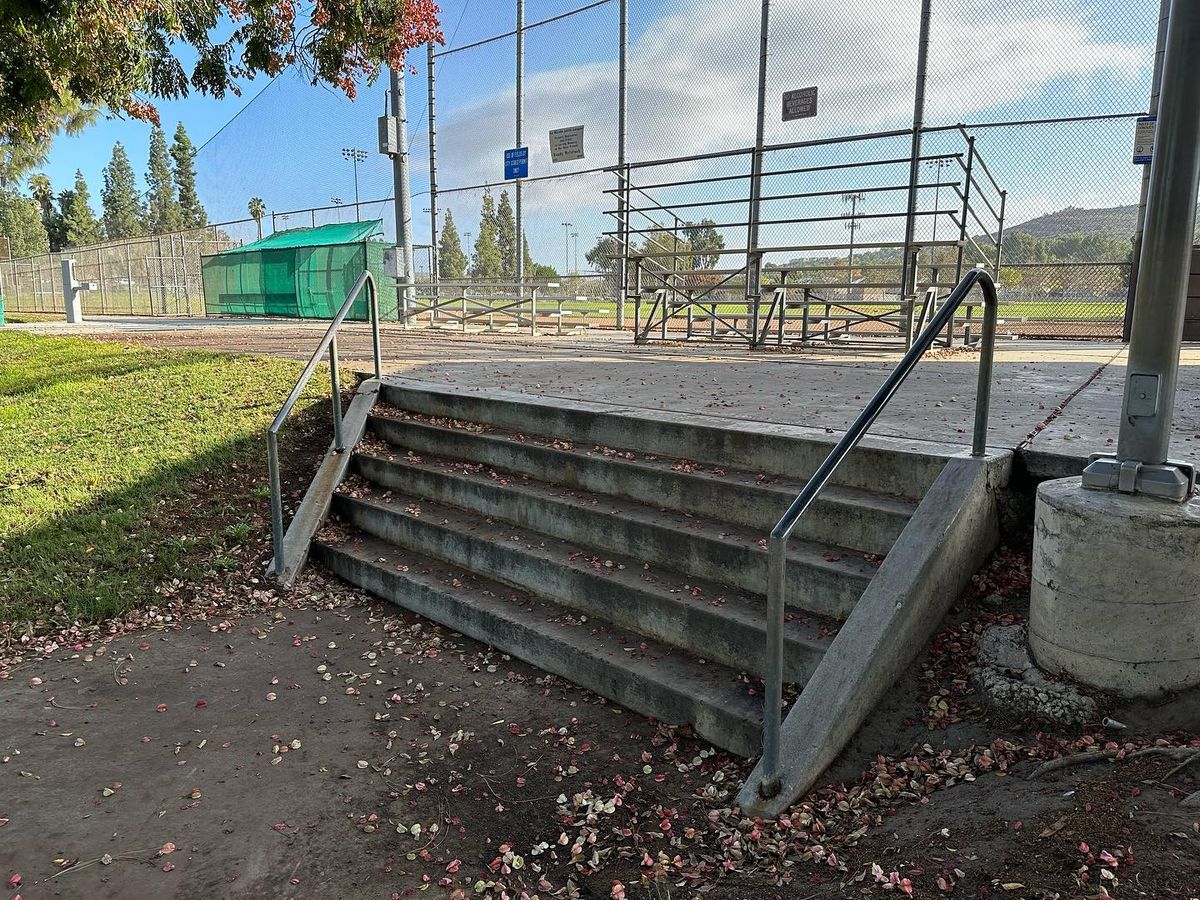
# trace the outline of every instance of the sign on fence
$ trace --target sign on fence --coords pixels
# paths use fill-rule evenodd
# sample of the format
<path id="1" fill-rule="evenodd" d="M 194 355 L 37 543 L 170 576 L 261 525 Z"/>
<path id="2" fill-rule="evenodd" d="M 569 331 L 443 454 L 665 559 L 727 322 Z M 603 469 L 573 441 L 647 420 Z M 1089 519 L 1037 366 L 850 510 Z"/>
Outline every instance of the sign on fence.
<path id="1" fill-rule="evenodd" d="M 1156 115 L 1140 116 L 1136 121 L 1134 139 L 1133 164 L 1150 164 L 1152 160 L 1153 148 L 1156 126 Z"/>
<path id="2" fill-rule="evenodd" d="M 508 180 L 528 177 L 528 148 L 522 147 L 504 150 L 504 178 Z"/>
<path id="3" fill-rule="evenodd" d="M 783 92 L 782 98 L 782 117 L 783 121 L 812 117 L 817 114 L 817 86 Z"/>
<path id="4" fill-rule="evenodd" d="M 574 126 L 549 130 L 549 142 L 552 162 L 556 163 L 584 159 L 583 135 L 584 131 L 584 125 Z"/>

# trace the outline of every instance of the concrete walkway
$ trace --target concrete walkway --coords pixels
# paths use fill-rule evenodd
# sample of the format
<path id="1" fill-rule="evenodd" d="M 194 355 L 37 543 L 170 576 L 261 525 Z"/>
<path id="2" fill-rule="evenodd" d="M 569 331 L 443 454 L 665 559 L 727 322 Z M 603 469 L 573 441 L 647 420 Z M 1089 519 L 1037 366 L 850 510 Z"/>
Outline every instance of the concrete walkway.
<path id="1" fill-rule="evenodd" d="M 465 334 L 384 326 L 383 347 L 387 371 L 419 379 L 480 388 L 500 388 L 544 395 L 821 427 L 840 433 L 851 421 L 901 355 L 899 351 L 849 348 L 755 353 L 733 346 L 705 344 L 634 347 L 625 334 L 605 331 L 574 335 Z M 1125 347 L 1119 343 L 1049 342 L 1004 342 L 997 347 L 989 443 L 1022 451 L 1032 473 L 1045 476 L 1076 473 L 1090 453 L 1114 447 L 1123 388 Z M 77 328 L 56 322 L 6 326 L 38 334 L 77 334 L 170 347 L 205 348 L 306 359 L 325 328 L 324 324 L 232 319 L 108 318 L 95 318 Z M 873 433 L 917 440 L 968 443 L 973 419 L 977 355 L 968 351 L 935 351 L 923 361 L 874 426 Z M 1200 345 L 1184 347 L 1172 450 L 1174 456 L 1200 458 Z M 343 356 L 353 363 L 370 359 L 369 330 L 363 325 L 348 325 L 340 338 Z"/>

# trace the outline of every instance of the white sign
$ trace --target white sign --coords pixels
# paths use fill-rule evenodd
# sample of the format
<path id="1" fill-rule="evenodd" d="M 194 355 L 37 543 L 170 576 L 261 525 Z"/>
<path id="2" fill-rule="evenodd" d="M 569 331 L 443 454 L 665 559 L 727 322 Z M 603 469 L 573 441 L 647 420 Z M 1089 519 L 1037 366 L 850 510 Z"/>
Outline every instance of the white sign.
<path id="1" fill-rule="evenodd" d="M 812 117 L 817 114 L 817 86 L 784 92 L 782 96 L 782 117 L 783 121 Z"/>
<path id="2" fill-rule="evenodd" d="M 1156 121 L 1156 115 L 1138 117 L 1135 127 L 1133 159 L 1133 164 L 1150 164 L 1152 160 L 1153 146 L 1155 137 Z"/>
<path id="3" fill-rule="evenodd" d="M 549 135 L 550 150 L 552 162 L 556 163 L 584 159 L 583 135 L 585 126 L 579 125 L 550 130 Z"/>

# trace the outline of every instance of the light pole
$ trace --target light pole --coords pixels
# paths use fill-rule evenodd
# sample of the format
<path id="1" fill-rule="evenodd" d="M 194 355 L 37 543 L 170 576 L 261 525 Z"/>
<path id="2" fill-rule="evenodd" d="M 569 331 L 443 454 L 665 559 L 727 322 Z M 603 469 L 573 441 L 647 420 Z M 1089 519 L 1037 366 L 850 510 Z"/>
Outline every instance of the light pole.
<path id="1" fill-rule="evenodd" d="M 331 196 L 330 200 L 333 205 L 338 208 L 336 213 L 338 222 L 341 223 L 341 213 L 340 208 L 343 202 L 341 198 L 337 196 Z"/>
<path id="2" fill-rule="evenodd" d="M 857 210 L 859 203 L 865 201 L 865 192 L 844 192 L 841 197 L 842 202 L 851 204 L 849 214 L 843 213 L 843 217 L 847 219 L 844 226 L 850 230 L 847 283 L 847 298 L 849 299 L 851 287 L 853 282 L 853 265 L 855 232 L 860 225 L 857 221 Z"/>
<path id="3" fill-rule="evenodd" d="M 572 237 L 574 242 L 573 247 L 574 252 L 573 255 L 573 262 L 572 273 L 578 275 L 579 271 L 578 262 L 578 241 L 579 235 L 578 231 L 572 232 Z"/>
<path id="4" fill-rule="evenodd" d="M 573 224 L 569 222 L 562 222 L 564 229 L 564 264 L 563 275 L 567 274 L 570 268 L 570 230 Z"/>
<path id="5" fill-rule="evenodd" d="M 360 221 L 359 191 L 357 171 L 357 167 L 360 162 L 364 162 L 368 158 L 368 153 L 363 150 L 355 148 L 342 148 L 341 152 L 344 158 L 352 162 L 354 177 L 355 201 L 355 220 Z"/>
<path id="6" fill-rule="evenodd" d="M 937 238 L 938 222 L 940 215 L 940 190 L 942 170 L 954 164 L 954 160 L 948 158 L 941 157 L 923 161 L 923 165 L 934 170 L 935 176 L 935 198 L 933 222 L 932 237 L 935 246 L 930 247 L 930 258 L 931 266 L 936 266 L 938 249 L 936 245 Z"/>

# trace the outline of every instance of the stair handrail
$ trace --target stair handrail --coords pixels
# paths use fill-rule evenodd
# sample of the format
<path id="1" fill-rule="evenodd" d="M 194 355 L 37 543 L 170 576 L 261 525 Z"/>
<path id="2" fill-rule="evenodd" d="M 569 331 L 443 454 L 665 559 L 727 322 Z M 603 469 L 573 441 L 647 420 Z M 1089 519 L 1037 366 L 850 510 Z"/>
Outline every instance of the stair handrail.
<path id="1" fill-rule="evenodd" d="M 977 267 L 965 275 L 816 471 L 773 529 L 769 536 L 766 632 L 766 690 L 764 702 L 762 777 L 758 789 L 763 798 L 777 795 L 781 787 L 780 744 L 782 713 L 786 556 L 787 542 L 800 519 L 824 488 L 837 468 L 861 439 L 926 352 L 977 283 L 983 294 L 985 309 L 976 396 L 976 403 L 971 455 L 977 457 L 985 456 L 998 300 L 994 281 L 986 271 Z"/>
<path id="2" fill-rule="evenodd" d="M 278 575 L 284 571 L 284 547 L 283 507 L 278 448 L 278 434 L 328 348 L 331 374 L 331 401 L 334 436 L 332 450 L 339 454 L 346 449 L 342 431 L 342 410 L 336 335 L 352 305 L 364 288 L 368 287 L 368 305 L 371 327 L 375 378 L 380 379 L 382 369 L 377 288 L 370 270 L 364 270 L 351 288 L 272 423 L 267 430 L 267 448 L 271 501 L 273 560 L 268 572 Z"/>

